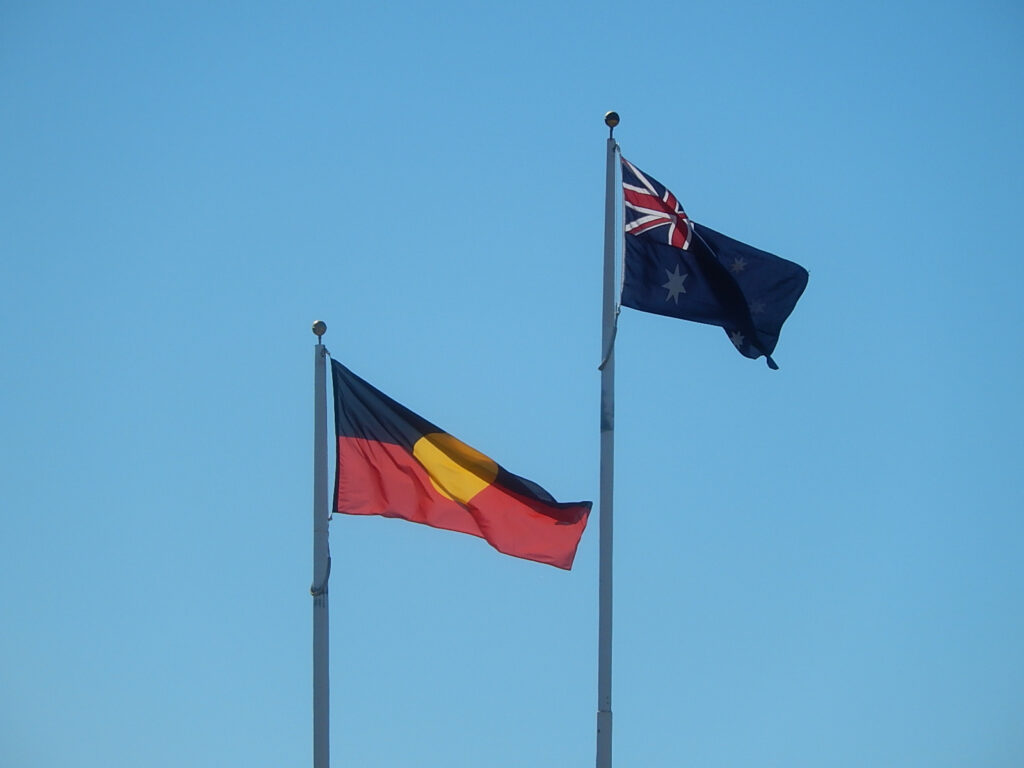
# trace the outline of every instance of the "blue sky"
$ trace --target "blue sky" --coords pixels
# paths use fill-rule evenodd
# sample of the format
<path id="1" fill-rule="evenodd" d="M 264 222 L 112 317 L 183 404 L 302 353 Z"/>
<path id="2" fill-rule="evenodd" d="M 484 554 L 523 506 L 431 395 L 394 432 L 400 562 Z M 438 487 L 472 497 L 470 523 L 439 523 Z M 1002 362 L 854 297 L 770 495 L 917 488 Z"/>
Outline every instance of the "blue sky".
<path id="1" fill-rule="evenodd" d="M 0 294 L 3 533 L 0 537 L 0 763 L 15 766 L 310 765 L 312 320 L 325 319 L 330 352 L 391 396 L 564 500 L 597 499 L 604 111 L 619 111 L 622 153 L 673 190 L 696 221 L 805 265 L 812 277 L 774 353 L 780 372 L 737 355 L 721 330 L 623 310 L 617 341 L 614 738 L 616 766 L 1016 766 L 1024 763 L 1024 564 L 1020 329 L 1024 327 L 1017 225 L 1024 196 L 1022 9 L 1016 3 L 697 3 L 642 8 L 602 2 L 442 3 L 2 3 L 0 7 Z M 395 521 L 336 517 L 332 523 L 332 749 L 335 766 L 592 765 L 596 701 L 597 515 L 569 572 L 501 556 L 477 539 Z"/>

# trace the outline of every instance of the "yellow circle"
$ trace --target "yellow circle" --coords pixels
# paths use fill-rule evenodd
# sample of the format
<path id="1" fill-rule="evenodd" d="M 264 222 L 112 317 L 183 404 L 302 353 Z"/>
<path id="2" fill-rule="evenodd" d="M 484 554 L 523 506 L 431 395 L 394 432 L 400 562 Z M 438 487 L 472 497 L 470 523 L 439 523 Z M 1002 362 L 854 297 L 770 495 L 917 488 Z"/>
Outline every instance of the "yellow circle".
<path id="1" fill-rule="evenodd" d="M 413 447 L 413 456 L 426 470 L 433 486 L 440 493 L 448 498 L 464 504 L 493 482 L 497 476 L 498 466 L 493 460 L 447 433 L 433 433 L 421 437 Z"/>

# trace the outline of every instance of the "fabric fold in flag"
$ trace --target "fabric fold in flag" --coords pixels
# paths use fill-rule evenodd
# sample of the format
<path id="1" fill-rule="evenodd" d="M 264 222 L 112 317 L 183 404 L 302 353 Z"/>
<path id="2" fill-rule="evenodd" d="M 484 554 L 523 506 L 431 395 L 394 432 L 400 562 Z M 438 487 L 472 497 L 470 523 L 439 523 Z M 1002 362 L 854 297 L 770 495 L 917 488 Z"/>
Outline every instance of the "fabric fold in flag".
<path id="1" fill-rule="evenodd" d="M 726 236 L 689 219 L 680 203 L 668 189 L 621 157 L 624 204 L 624 255 L 622 305 L 647 312 L 720 326 L 740 353 L 752 360 L 765 355 L 770 368 L 778 368 L 772 357 L 782 326 L 805 289 L 809 273 L 799 265 Z"/>
<path id="2" fill-rule="evenodd" d="M 559 503 L 541 487 L 504 469 L 496 462 L 401 405 L 332 359 L 337 458 L 334 509 L 337 513 L 394 517 L 480 537 L 504 554 L 570 569 L 591 508 L 591 502 Z"/>

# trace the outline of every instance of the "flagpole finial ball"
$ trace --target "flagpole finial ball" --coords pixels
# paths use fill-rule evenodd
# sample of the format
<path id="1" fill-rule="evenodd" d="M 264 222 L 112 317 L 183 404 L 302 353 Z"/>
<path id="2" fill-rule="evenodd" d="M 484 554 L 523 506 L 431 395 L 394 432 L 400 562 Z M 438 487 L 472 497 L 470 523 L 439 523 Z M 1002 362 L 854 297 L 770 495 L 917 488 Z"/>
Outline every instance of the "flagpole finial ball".
<path id="1" fill-rule="evenodd" d="M 312 332 L 319 338 L 323 336 L 327 330 L 327 326 L 325 322 L 321 320 L 318 320 L 313 323 L 312 328 Z"/>
<path id="2" fill-rule="evenodd" d="M 604 119 L 605 124 L 611 128 L 616 127 L 619 123 L 620 119 L 618 113 L 614 111 L 610 111 L 605 114 Z"/>

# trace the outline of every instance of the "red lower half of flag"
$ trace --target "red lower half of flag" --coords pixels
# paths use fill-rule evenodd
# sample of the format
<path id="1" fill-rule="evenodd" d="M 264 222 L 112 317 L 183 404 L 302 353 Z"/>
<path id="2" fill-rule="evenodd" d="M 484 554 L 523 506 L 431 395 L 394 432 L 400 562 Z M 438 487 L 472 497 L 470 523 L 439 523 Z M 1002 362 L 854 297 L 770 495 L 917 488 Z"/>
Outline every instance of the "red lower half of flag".
<path id="1" fill-rule="evenodd" d="M 477 463 L 470 469 L 432 458 L 430 451 L 415 455 L 403 446 L 360 438 L 339 437 L 337 445 L 336 513 L 395 517 L 439 528 L 479 536 L 502 553 L 567 569 L 571 566 L 590 511 L 590 503 L 558 504 L 532 494 L 527 484 L 510 483 L 515 489 L 502 482 L 508 475 L 495 464 Z"/>

